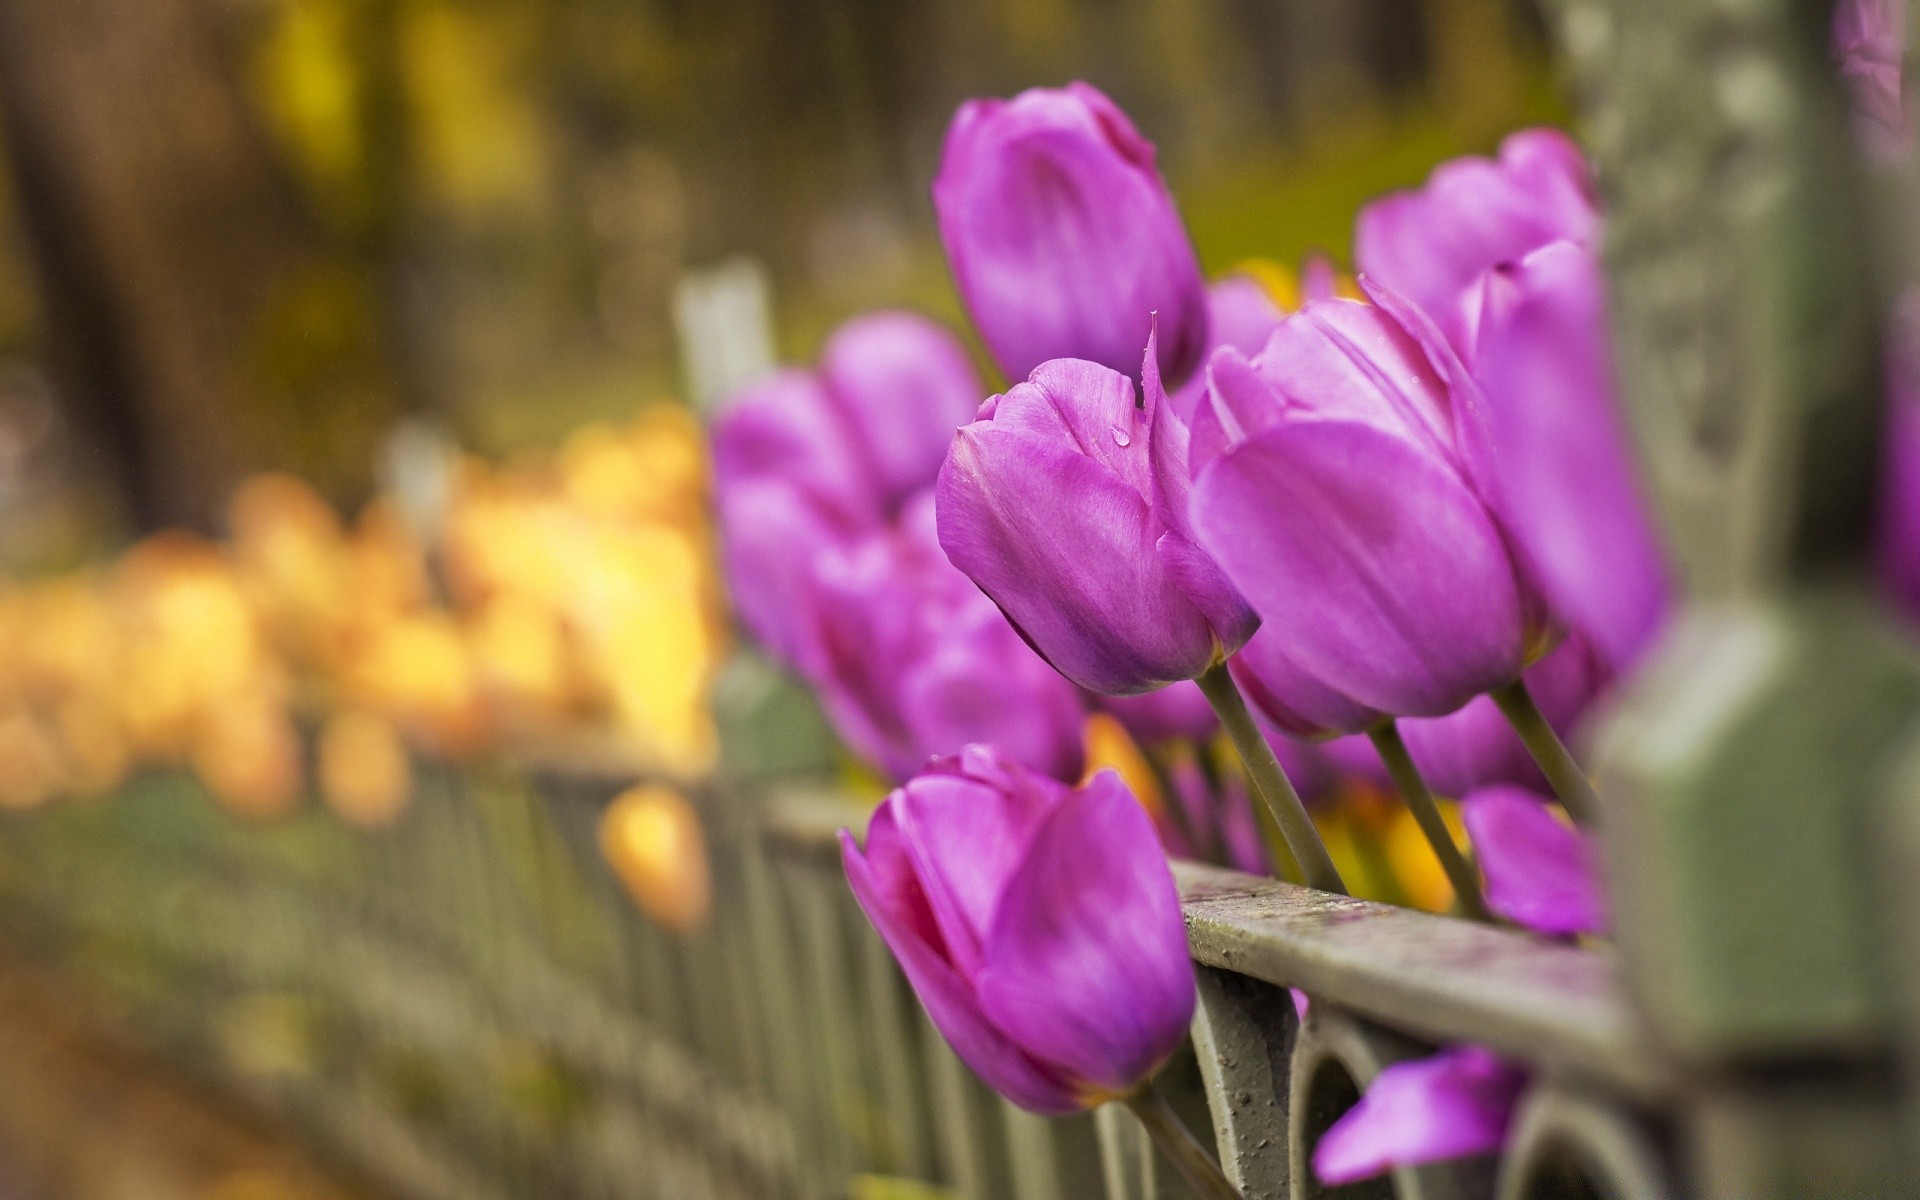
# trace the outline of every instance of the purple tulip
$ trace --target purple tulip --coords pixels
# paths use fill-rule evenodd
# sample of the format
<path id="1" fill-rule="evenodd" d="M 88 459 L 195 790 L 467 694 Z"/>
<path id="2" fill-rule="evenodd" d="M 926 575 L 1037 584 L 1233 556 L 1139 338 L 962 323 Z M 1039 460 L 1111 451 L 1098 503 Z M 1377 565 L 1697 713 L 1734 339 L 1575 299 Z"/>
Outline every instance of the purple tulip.
<path id="1" fill-rule="evenodd" d="M 1524 788 L 1502 785 L 1475 790 L 1463 799 L 1461 813 L 1486 880 L 1485 900 L 1495 913 L 1539 932 L 1561 936 L 1606 931 L 1605 905 L 1593 846 L 1586 835 L 1553 817 L 1546 798 Z"/>
<path id="2" fill-rule="evenodd" d="M 934 479 L 954 430 L 972 417 L 984 392 L 962 345 L 950 331 L 915 313 L 888 311 L 859 316 L 842 325 L 827 341 L 817 373 L 788 368 L 745 388 L 730 399 L 715 422 L 713 434 L 716 486 L 723 492 L 746 481 L 773 478 L 795 485 L 826 513 L 850 528 L 871 528 Z"/>
<path id="3" fill-rule="evenodd" d="M 1576 144 L 1558 129 L 1538 128 L 1513 133 L 1504 141 L 1498 161 L 1477 157 L 1457 158 L 1436 168 L 1423 188 L 1394 194 L 1371 203 L 1360 213 L 1355 230 L 1355 261 L 1361 274 L 1381 282 L 1432 316 L 1450 341 L 1458 345 L 1472 322 L 1465 299 L 1482 272 L 1499 263 L 1518 260 L 1532 250 L 1560 239 L 1591 247 L 1600 226 L 1596 193 L 1590 170 Z"/>
<path id="4" fill-rule="evenodd" d="M 894 791 L 872 817 L 863 854 L 846 831 L 841 836 L 846 873 L 856 898 L 898 960 L 932 1020 L 962 1060 L 1009 1101 L 1038 1114 L 1066 1115 L 1133 1093 L 1181 1044 L 1195 1005 L 1195 983 L 1176 889 L 1147 813 L 1114 772 L 1102 772 L 1082 788 L 1071 788 L 972 748 Z"/>
<path id="5" fill-rule="evenodd" d="M 1856 140 L 1869 155 L 1885 162 L 1899 159 L 1911 145 L 1911 129 L 1903 94 L 1903 63 L 1906 45 L 1904 0 L 1841 0 L 1834 8 L 1831 49 L 1852 92 Z"/>
<path id="6" fill-rule="evenodd" d="M 1874 564 L 1880 585 L 1891 605 L 1911 622 L 1920 625 L 1920 289 L 1902 295 L 1889 328 L 1886 359 L 1886 409 Z"/>
<path id="7" fill-rule="evenodd" d="M 933 756 L 954 754 L 968 744 L 987 743 L 1002 755 L 1058 779 L 1077 779 L 1084 768 L 1083 710 L 1077 693 L 1023 642 L 992 603 L 946 561 L 932 537 L 930 496 L 923 495 L 896 527 L 823 551 L 814 565 L 808 588 L 797 601 L 810 613 L 813 629 L 800 670 L 813 684 L 832 723 L 851 749 L 899 780 L 913 775 Z"/>
<path id="8" fill-rule="evenodd" d="M 937 474 L 955 430 L 972 419 L 986 393 L 963 345 L 947 328 L 919 314 L 903 311 L 879 311 L 855 317 L 839 327 L 822 348 L 818 374 L 884 503 L 894 506 L 928 486 Z"/>
<path id="9" fill-rule="evenodd" d="M 1099 706 L 1114 715 L 1138 743 L 1148 746 L 1177 739 L 1199 742 L 1208 738 L 1219 729 L 1217 716 L 1197 685 L 1189 681 L 1179 681 L 1153 692 L 1123 697 L 1099 697 Z"/>
<path id="10" fill-rule="evenodd" d="M 1386 1173 L 1391 1170 L 1497 1151 L 1504 1143 L 1525 1075 L 1483 1047 L 1464 1045 L 1445 1049 L 1425 1059 L 1395 1063 L 1382 1070 L 1356 1105 L 1322 1135 L 1313 1152 L 1314 1173 L 1326 1186 L 1339 1186 Z"/>
<path id="11" fill-rule="evenodd" d="M 713 422 L 712 443 L 716 492 L 722 497 L 745 485 L 777 481 L 793 489 L 824 517 L 847 531 L 868 528 L 879 521 L 884 505 L 878 481 L 873 478 L 847 418 L 816 374 L 789 367 L 745 387 L 731 397 Z"/>
<path id="12" fill-rule="evenodd" d="M 766 651 L 790 668 L 812 659 L 813 620 L 808 598 L 814 561 L 824 550 L 853 536 L 797 485 L 780 480 L 749 478 L 717 489 L 715 498 L 723 537 L 721 552 L 729 600 L 742 623 Z"/>
<path id="13" fill-rule="evenodd" d="M 1481 480 L 1536 574 L 1559 620 L 1588 634 L 1616 672 L 1632 665 L 1657 631 L 1669 610 L 1671 585 L 1657 530 L 1644 503 L 1610 364 L 1603 279 L 1593 251 L 1599 227 L 1591 177 L 1575 145 L 1558 131 L 1537 128 L 1508 137 L 1498 161 L 1466 157 L 1438 167 L 1424 188 L 1375 201 L 1357 222 L 1356 258 L 1369 280 L 1415 303 L 1437 326 L 1446 345 L 1429 347 L 1433 357 L 1455 357 L 1479 390 L 1490 452 Z"/>
<path id="14" fill-rule="evenodd" d="M 961 106 L 949 128 L 933 195 L 940 233 L 957 288 L 976 327 L 1008 379 L 1025 379 L 1044 361 L 1068 357 L 1089 360 L 1129 375 L 1137 370 L 1155 312 L 1162 332 L 1160 365 L 1167 378 L 1179 382 L 1195 368 L 1207 344 L 1207 309 L 1202 274 L 1176 206 L 1155 165 L 1155 152 L 1119 108 L 1094 87 L 1076 82 L 1063 89 L 1031 89 L 1009 100 L 972 100 Z"/>
<path id="15" fill-rule="evenodd" d="M 933 480 L 955 428 L 972 417 L 982 389 L 961 345 L 951 333 L 928 319 L 906 312 L 878 312 L 850 320 L 829 338 L 818 372 L 784 369 L 735 393 L 713 424 L 714 473 L 726 571 L 735 607 L 749 630 L 773 655 L 794 666 L 806 656 L 812 616 L 804 600 L 814 561 L 823 550 L 876 530 Z"/>
<path id="16" fill-rule="evenodd" d="M 1517 553 L 1483 483 L 1485 446 L 1472 388 L 1455 366 L 1443 374 L 1404 323 L 1419 317 L 1396 298 L 1376 289 L 1374 305 L 1336 299 L 1314 303 L 1288 318 L 1254 360 L 1224 348 L 1210 359 L 1208 401 L 1196 414 L 1189 453 L 1192 523 L 1200 543 L 1276 635 L 1250 649 L 1272 693 L 1259 701 L 1271 719 L 1294 733 L 1360 732 L 1388 716 L 1439 716 L 1512 679 L 1550 645 L 1553 634 L 1527 564 Z"/>
<path id="17" fill-rule="evenodd" d="M 951 561 L 990 595 L 1030 643 L 1069 680 L 1102 695 L 1133 695 L 1197 676 L 1245 643 L 1258 621 L 1220 571 L 1194 543 L 1187 518 L 1186 433 L 1161 392 L 1151 337 L 1143 370 L 1145 402 L 1137 406 L 1130 378 L 1093 362 L 1055 359 L 1036 368 L 1030 379 L 982 405 L 978 420 L 958 431 L 936 486 L 939 538 Z"/>
<path id="18" fill-rule="evenodd" d="M 1510 528 L 1531 558 L 1554 610 L 1565 622 L 1586 632 L 1616 670 L 1635 662 L 1668 613 L 1672 589 L 1660 540 L 1642 498 L 1628 432 L 1617 404 L 1607 339 L 1603 277 L 1590 250 L 1562 240 L 1485 272 L 1469 298 L 1477 313 L 1477 327 L 1460 355 L 1485 399 L 1488 435 L 1497 451 L 1495 473 Z"/>

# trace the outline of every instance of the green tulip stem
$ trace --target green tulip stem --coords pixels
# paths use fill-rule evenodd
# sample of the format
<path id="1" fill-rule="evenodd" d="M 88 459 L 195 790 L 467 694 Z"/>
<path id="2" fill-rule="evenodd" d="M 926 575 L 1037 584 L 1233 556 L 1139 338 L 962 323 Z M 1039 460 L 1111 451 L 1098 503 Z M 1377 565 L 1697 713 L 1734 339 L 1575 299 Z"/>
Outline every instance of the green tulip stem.
<path id="1" fill-rule="evenodd" d="M 1291 785 L 1263 733 L 1259 730 L 1223 661 L 1210 668 L 1196 679 L 1238 751 L 1249 778 L 1277 824 L 1308 886 L 1344 895 L 1349 892 L 1295 789 Z"/>
<path id="2" fill-rule="evenodd" d="M 1481 893 L 1477 872 L 1460 851 L 1444 821 L 1431 791 L 1410 754 L 1394 722 L 1388 721 L 1369 731 L 1368 735 L 1405 803 L 1435 854 L 1454 889 L 1458 903 L 1465 914 L 1476 919 L 1491 920 L 1492 916 Z"/>
<path id="3" fill-rule="evenodd" d="M 1150 1082 L 1122 1101 L 1133 1112 L 1155 1144 L 1202 1200 L 1243 1200 L 1242 1194 L 1227 1178 L 1218 1163 L 1175 1112 L 1160 1091 Z"/>
<path id="4" fill-rule="evenodd" d="M 1568 815 L 1582 825 L 1591 825 L 1598 812 L 1598 800 L 1592 785 L 1549 722 L 1541 712 L 1522 680 L 1517 680 L 1493 691 L 1490 696 L 1516 732 L 1543 773 Z"/>

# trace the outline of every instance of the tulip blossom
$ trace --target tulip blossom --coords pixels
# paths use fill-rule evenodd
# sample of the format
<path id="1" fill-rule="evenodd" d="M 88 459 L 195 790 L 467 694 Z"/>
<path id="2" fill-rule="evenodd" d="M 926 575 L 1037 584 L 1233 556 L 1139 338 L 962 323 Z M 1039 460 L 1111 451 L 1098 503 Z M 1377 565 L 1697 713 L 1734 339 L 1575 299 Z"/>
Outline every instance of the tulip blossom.
<path id="1" fill-rule="evenodd" d="M 1195 1005 L 1195 982 L 1175 886 L 1147 813 L 1114 773 L 1103 772 L 1079 789 L 1042 777 L 976 747 L 931 768 L 891 794 L 872 817 L 863 852 L 845 830 L 840 836 L 849 883 L 862 908 L 894 954 L 933 1022 L 965 1063 L 998 1092 L 1030 1112 L 1066 1115 L 1137 1093 L 1182 1042 Z"/>
<path id="2" fill-rule="evenodd" d="M 1393 194 L 1366 205 L 1355 224 L 1355 263 L 1362 274 L 1384 284 L 1429 314 L 1452 344 L 1461 344 L 1472 322 L 1466 297 L 1483 272 L 1499 263 L 1516 261 L 1534 249 L 1562 239 L 1590 249 L 1598 235 L 1599 215 L 1593 178 L 1576 144 L 1559 130 L 1540 128 L 1520 131 L 1506 138 L 1497 161 L 1469 155 L 1438 166 L 1423 188 Z"/>
<path id="3" fill-rule="evenodd" d="M 1671 590 L 1658 535 L 1644 503 L 1609 359 L 1604 284 L 1594 253 L 1600 222 L 1591 175 L 1575 145 L 1558 131 L 1537 128 L 1509 136 L 1498 160 L 1465 157 L 1439 167 L 1423 188 L 1386 197 L 1363 210 L 1356 229 L 1356 260 L 1368 279 L 1411 302 L 1431 319 L 1445 345 L 1430 347 L 1432 355 L 1456 359 L 1479 393 L 1489 451 L 1480 480 L 1522 552 L 1532 561 L 1557 618 L 1589 635 L 1613 672 L 1631 666 L 1665 617 Z"/>
<path id="4" fill-rule="evenodd" d="M 850 320 L 828 339 L 817 371 L 782 370 L 732 396 L 713 425 L 714 485 L 724 543 L 723 556 L 734 605 L 749 630 L 776 658 L 793 665 L 807 654 L 808 616 L 802 601 L 814 560 L 825 549 L 879 528 L 934 479 L 954 429 L 972 417 L 983 391 L 963 348 L 950 332 L 923 317 L 903 312 L 878 312 Z"/>
<path id="5" fill-rule="evenodd" d="M 1500 784 L 1480 789 L 1465 796 L 1461 812 L 1487 882 L 1485 897 L 1493 912 L 1539 932 L 1556 935 L 1605 932 L 1605 905 L 1590 837 L 1556 819 L 1547 807 L 1548 799 L 1523 788 Z"/>
<path id="6" fill-rule="evenodd" d="M 1830 48 L 1852 93 L 1856 140 L 1870 156 L 1883 161 L 1898 160 L 1911 144 L 1911 128 L 1903 93 L 1903 62 L 1906 45 L 1904 0 L 1841 0 L 1835 5 Z"/>
<path id="7" fill-rule="evenodd" d="M 1457 371 L 1441 371 L 1404 322 L 1419 317 L 1395 298 L 1377 291 L 1375 305 L 1337 299 L 1311 303 L 1285 322 L 1253 360 L 1227 348 L 1210 359 L 1208 401 L 1196 413 L 1187 460 L 1193 476 L 1190 516 L 1198 541 L 1276 635 L 1248 650 L 1264 661 L 1271 694 L 1253 698 L 1275 723 L 1293 733 L 1356 732 L 1378 726 L 1383 716 L 1439 716 L 1515 679 L 1554 637 L 1534 584 L 1484 486 L 1477 399 Z"/>
<path id="8" fill-rule="evenodd" d="M 1327 1186 L 1341 1186 L 1396 1169 L 1498 1151 L 1504 1142 L 1525 1076 L 1485 1048 L 1465 1045 L 1445 1049 L 1428 1058 L 1392 1064 L 1380 1072 L 1359 1101 L 1321 1136 L 1313 1152 L 1312 1165 L 1317 1178 Z"/>
<path id="9" fill-rule="evenodd" d="M 1889 328 L 1886 362 L 1887 392 L 1875 550 L 1876 573 L 1884 595 L 1909 621 L 1920 625 L 1920 290 L 1902 295 Z"/>
<path id="10" fill-rule="evenodd" d="M 1194 545 L 1186 519 L 1184 455 L 1185 434 L 1162 394 L 1149 340 L 1142 404 L 1129 377 L 1096 363 L 1074 360 L 1046 361 L 1028 379 L 982 405 L 977 420 L 958 431 L 936 486 L 939 539 L 952 562 L 976 582 L 1053 667 L 1082 687 L 1104 695 L 1132 695 L 1198 676 L 1244 643 L 1258 621 L 1211 560 Z"/>
<path id="11" fill-rule="evenodd" d="M 1059 779 L 1077 779 L 1083 765 L 1082 706 L 1074 688 L 1026 646 L 994 605 L 945 560 L 932 536 L 931 496 L 923 494 L 896 526 L 849 544 L 826 547 L 814 565 L 805 595 L 794 601 L 812 620 L 800 671 L 812 682 L 830 719 L 848 746 L 898 780 L 909 777 L 934 755 L 949 755 L 972 743 L 989 743 L 1002 755 Z"/>
<path id="12" fill-rule="evenodd" d="M 975 99 L 961 106 L 949 129 L 932 193 L 940 234 L 956 286 L 980 335 L 1009 380 L 1024 379 L 1047 360 L 1078 357 L 1130 375 L 1137 370 L 1155 313 L 1161 330 L 1160 367 L 1176 383 L 1195 369 L 1207 344 L 1207 300 L 1199 264 L 1174 202 L 1155 164 L 1155 150 L 1105 94 L 1082 82 L 1059 89 L 1031 89 L 1009 100 Z"/>

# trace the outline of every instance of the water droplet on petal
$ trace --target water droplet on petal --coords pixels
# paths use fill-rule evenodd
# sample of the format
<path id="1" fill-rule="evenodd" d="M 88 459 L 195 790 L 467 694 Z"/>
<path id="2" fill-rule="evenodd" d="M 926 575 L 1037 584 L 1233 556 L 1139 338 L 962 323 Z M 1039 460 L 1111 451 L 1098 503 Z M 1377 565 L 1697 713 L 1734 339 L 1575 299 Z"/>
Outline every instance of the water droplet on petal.
<path id="1" fill-rule="evenodd" d="M 1130 435 L 1124 430 L 1115 426 L 1112 430 L 1113 437 L 1116 445 L 1122 448 L 1126 448 L 1130 445 L 1131 439 Z"/>

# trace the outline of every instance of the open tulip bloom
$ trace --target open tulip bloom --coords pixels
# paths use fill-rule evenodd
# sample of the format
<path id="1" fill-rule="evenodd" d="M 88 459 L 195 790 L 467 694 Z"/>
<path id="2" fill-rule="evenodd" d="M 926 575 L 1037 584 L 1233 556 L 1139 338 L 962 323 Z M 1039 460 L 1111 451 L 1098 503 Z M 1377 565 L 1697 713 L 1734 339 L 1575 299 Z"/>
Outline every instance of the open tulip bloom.
<path id="1" fill-rule="evenodd" d="M 1045 1115 L 1068 1115 L 1117 1099 L 1128 1102 L 1206 1197 L 1236 1197 L 1211 1159 L 1149 1090 L 1150 1080 L 1184 1039 L 1196 1002 L 1195 980 L 1174 881 L 1147 812 L 1114 772 L 1102 772 L 1078 789 L 1033 773 L 983 747 L 970 747 L 956 758 L 936 763 L 885 799 L 869 823 L 864 850 L 842 830 L 843 862 L 855 897 L 898 961 L 931 1019 L 961 1059 L 997 1091 L 1022 1108 Z"/>

